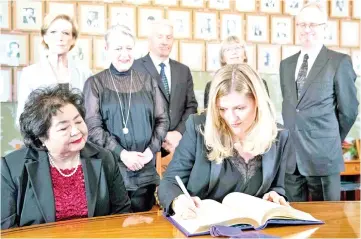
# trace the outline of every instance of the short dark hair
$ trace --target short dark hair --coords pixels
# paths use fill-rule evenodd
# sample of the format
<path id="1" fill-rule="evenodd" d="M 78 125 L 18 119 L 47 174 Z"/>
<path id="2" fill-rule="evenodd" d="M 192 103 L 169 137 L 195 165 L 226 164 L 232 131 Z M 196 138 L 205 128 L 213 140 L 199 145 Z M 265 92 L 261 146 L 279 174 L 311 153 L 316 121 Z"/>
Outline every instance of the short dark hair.
<path id="1" fill-rule="evenodd" d="M 60 86 L 51 86 L 49 87 L 39 88 L 31 92 L 25 104 L 23 113 L 20 115 L 20 119 L 19 121 L 21 134 L 23 138 L 25 146 L 40 150 L 46 150 L 46 148 L 41 141 L 40 138 L 48 139 L 48 131 L 51 126 L 52 117 L 56 115 L 59 109 L 68 104 L 72 104 L 78 110 L 80 115 L 84 118 L 85 116 L 85 110 L 83 96 L 80 90 L 74 88 L 70 90 Z"/>

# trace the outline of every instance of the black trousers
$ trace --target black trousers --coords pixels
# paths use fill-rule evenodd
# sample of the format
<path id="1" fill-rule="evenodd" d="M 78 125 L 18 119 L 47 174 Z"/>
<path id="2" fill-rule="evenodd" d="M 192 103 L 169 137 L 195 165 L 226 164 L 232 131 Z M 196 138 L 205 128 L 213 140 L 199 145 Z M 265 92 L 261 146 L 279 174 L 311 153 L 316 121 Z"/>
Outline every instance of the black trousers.
<path id="1" fill-rule="evenodd" d="M 131 206 L 132 212 L 142 212 L 151 210 L 153 206 L 155 203 L 155 198 L 154 194 L 156 189 L 156 185 L 154 184 L 150 184 L 152 185 L 146 185 L 148 186 L 138 188 L 136 191 L 128 191 L 128 195 L 131 201 Z"/>
<path id="2" fill-rule="evenodd" d="M 299 173 L 297 166 L 294 174 L 285 174 L 285 185 L 286 195 L 289 201 L 294 202 L 303 202 L 308 201 L 308 196 L 310 195 L 312 201 L 339 201 L 340 199 L 341 181 L 339 173 L 326 176 L 304 176 Z"/>

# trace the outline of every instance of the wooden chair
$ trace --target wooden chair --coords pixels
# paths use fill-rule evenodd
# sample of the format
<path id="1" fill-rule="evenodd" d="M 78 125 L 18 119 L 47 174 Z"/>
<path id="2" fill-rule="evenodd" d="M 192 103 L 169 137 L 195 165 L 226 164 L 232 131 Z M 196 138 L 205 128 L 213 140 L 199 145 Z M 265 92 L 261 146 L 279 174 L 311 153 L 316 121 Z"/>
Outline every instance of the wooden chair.
<path id="1" fill-rule="evenodd" d="M 161 178 L 171 160 L 173 156 L 173 153 L 171 153 L 164 157 L 161 157 L 161 152 L 157 152 L 156 157 L 156 169 L 160 177 Z"/>

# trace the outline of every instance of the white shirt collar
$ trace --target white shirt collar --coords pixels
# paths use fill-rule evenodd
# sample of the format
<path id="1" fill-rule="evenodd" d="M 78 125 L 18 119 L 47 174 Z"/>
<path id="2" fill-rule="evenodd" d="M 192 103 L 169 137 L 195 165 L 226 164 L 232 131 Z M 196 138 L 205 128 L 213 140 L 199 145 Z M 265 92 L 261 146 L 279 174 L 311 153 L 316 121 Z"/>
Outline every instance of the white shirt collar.
<path id="1" fill-rule="evenodd" d="M 310 50 L 302 49 L 301 47 L 301 52 L 300 57 L 302 57 L 302 60 L 305 54 L 308 54 L 309 58 L 312 59 L 316 59 L 316 58 L 320 52 L 323 46 L 323 44 L 321 44 L 319 45 L 314 47 L 314 48 Z"/>
<path id="2" fill-rule="evenodd" d="M 169 56 L 166 60 L 162 61 L 156 56 L 150 52 L 149 54 L 151 59 L 152 59 L 153 62 L 156 67 L 160 67 L 159 65 L 162 63 L 164 63 L 166 67 L 169 67 Z"/>

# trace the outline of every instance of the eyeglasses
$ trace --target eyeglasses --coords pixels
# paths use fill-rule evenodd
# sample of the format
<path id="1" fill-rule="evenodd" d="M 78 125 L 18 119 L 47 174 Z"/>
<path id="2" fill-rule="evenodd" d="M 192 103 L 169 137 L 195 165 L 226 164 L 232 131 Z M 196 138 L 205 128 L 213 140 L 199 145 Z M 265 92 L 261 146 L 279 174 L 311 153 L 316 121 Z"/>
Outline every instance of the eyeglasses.
<path id="1" fill-rule="evenodd" d="M 325 25 L 325 23 L 319 23 L 321 24 L 313 23 L 308 24 L 304 23 L 297 23 L 297 26 L 301 28 L 302 29 L 306 29 L 306 27 L 308 27 L 312 30 L 313 30 L 317 27 L 320 26 Z"/>
<path id="2" fill-rule="evenodd" d="M 228 52 L 237 51 L 237 52 L 242 50 L 244 48 L 241 46 L 231 46 L 233 47 L 228 47 L 224 48 L 224 52 Z"/>

